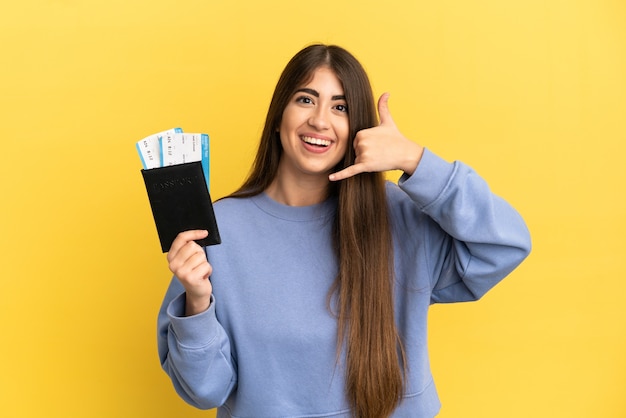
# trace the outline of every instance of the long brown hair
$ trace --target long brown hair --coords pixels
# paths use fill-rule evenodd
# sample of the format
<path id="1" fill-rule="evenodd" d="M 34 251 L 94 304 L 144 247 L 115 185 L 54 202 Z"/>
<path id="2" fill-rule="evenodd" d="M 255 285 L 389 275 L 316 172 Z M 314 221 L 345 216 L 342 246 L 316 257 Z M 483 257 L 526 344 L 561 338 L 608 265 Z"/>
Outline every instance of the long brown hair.
<path id="1" fill-rule="evenodd" d="M 338 356 L 346 343 L 346 393 L 357 418 L 378 418 L 390 416 L 401 399 L 404 385 L 404 353 L 394 318 L 393 287 L 393 249 L 383 173 L 363 173 L 329 185 L 329 194 L 338 196 L 338 205 L 333 230 L 333 239 L 339 262 L 338 276 L 329 294 L 329 303 L 336 295 L 336 307 L 331 309 L 336 312 L 338 319 Z M 350 130 L 349 137 L 352 142 L 358 131 L 375 126 L 377 122 L 376 108 L 369 80 L 365 71 L 358 61 L 346 50 L 337 46 L 317 44 L 304 48 L 290 60 L 280 77 L 270 104 L 259 148 L 250 173 L 244 183 L 232 196 L 237 197 L 253 196 L 262 193 L 275 178 L 282 153 L 280 141 L 276 137 L 284 109 L 296 90 L 311 79 L 315 70 L 321 67 L 329 67 L 342 83 L 347 104 Z M 355 151 L 350 143 L 343 161 L 338 165 L 337 170 L 355 163 Z"/>

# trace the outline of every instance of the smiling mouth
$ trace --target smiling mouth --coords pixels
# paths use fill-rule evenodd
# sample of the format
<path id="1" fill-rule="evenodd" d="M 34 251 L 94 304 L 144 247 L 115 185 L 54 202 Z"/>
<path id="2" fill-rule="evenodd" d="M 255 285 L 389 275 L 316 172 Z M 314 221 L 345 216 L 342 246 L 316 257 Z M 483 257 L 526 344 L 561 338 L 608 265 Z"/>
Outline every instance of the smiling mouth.
<path id="1" fill-rule="evenodd" d="M 331 142 L 330 140 L 326 140 L 317 138 L 314 138 L 306 136 L 302 136 L 301 138 L 303 142 L 304 142 L 311 145 L 322 147 L 326 147 L 330 146 Z"/>

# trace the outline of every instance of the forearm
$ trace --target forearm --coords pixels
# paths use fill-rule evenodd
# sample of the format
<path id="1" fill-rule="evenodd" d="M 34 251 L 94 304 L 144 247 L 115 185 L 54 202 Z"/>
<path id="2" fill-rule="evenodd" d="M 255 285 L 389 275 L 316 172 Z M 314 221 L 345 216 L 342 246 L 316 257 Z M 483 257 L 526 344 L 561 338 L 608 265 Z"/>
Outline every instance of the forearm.
<path id="1" fill-rule="evenodd" d="M 168 291 L 159 315 L 158 328 L 158 348 L 162 367 L 171 379 L 176 390 L 185 401 L 199 408 L 208 409 L 222 405 L 229 395 L 236 381 L 236 375 L 230 353 L 230 343 L 228 337 L 216 318 L 214 306 L 197 315 L 190 317 L 185 316 L 185 294 L 180 292 L 181 285 L 173 284 Z"/>
<path id="2" fill-rule="evenodd" d="M 400 186 L 418 206 L 420 211 L 428 215 L 438 225 L 428 235 L 432 258 L 435 290 L 455 285 L 467 286 L 466 300 L 477 299 L 509 273 L 528 255 L 531 246 L 529 233 L 524 221 L 517 211 L 504 200 L 491 192 L 486 182 L 469 167 L 461 163 L 447 163 L 427 150 L 413 176 L 402 176 Z M 446 298 L 458 300 L 460 291 L 451 288 Z"/>

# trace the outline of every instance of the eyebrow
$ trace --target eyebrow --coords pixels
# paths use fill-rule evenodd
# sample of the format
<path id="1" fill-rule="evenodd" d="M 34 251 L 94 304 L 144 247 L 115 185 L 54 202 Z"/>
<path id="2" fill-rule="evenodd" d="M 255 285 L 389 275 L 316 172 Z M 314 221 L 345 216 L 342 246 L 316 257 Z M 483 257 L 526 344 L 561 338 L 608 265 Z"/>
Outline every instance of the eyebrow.
<path id="1" fill-rule="evenodd" d="M 307 93 L 319 98 L 320 96 L 319 92 L 313 89 L 307 88 L 303 88 L 296 90 L 296 93 L 301 92 Z M 338 100 L 346 100 L 346 99 L 345 95 L 336 95 L 331 98 L 333 101 Z"/>

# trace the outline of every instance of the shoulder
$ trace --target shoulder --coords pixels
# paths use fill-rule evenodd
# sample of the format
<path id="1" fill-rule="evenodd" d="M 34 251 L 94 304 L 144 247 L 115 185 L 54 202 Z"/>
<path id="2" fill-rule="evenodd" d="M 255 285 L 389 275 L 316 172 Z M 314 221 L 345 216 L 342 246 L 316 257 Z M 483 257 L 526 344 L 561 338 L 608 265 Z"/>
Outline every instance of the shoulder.
<path id="1" fill-rule="evenodd" d="M 408 197 L 405 192 L 401 190 L 399 186 L 395 183 L 391 181 L 387 180 L 385 185 L 386 189 L 387 200 L 391 203 L 391 202 L 404 200 Z"/>
<path id="2" fill-rule="evenodd" d="M 234 205 L 236 206 L 240 204 L 240 203 L 244 201 L 249 200 L 249 198 L 240 198 L 227 196 L 218 199 L 212 204 L 216 207 L 222 207 L 220 206 L 230 207 Z"/>
<path id="3" fill-rule="evenodd" d="M 254 197 L 234 197 L 228 196 L 216 200 L 213 204 L 215 209 L 224 210 L 230 210 L 244 208 L 250 204 Z"/>
<path id="4" fill-rule="evenodd" d="M 252 198 L 246 197 L 240 198 L 230 197 L 226 197 L 218 200 L 213 203 L 214 211 L 218 219 L 226 220 L 229 219 L 246 219 L 254 210 L 255 206 L 252 202 Z"/>
<path id="5" fill-rule="evenodd" d="M 391 212 L 410 212 L 419 211 L 418 207 L 408 194 L 397 184 L 391 181 L 386 181 L 386 198 Z"/>
<path id="6" fill-rule="evenodd" d="M 387 180 L 386 187 L 386 197 L 389 210 L 390 219 L 395 228 L 397 233 L 401 232 L 414 231 L 416 226 L 428 220 L 419 207 L 403 189 L 395 183 Z"/>

